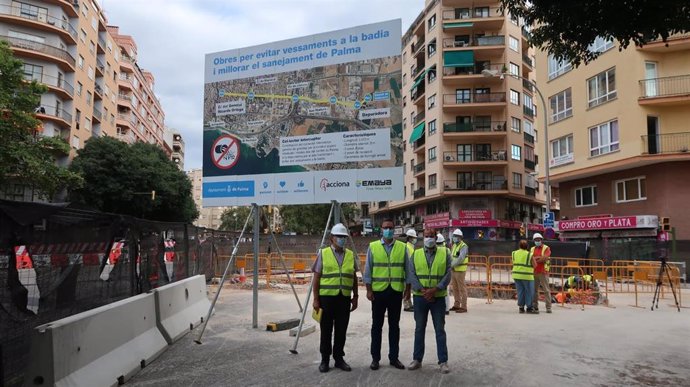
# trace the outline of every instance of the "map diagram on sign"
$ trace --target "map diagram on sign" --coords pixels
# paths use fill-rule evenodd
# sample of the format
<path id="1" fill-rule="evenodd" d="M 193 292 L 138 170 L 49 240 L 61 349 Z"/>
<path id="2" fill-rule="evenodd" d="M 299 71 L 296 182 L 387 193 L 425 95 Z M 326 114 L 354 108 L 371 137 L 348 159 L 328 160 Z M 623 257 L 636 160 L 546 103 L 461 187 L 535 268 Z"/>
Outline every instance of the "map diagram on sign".
<path id="1" fill-rule="evenodd" d="M 216 171 L 205 171 L 205 175 L 223 174 L 223 170 L 230 170 L 236 175 L 255 173 L 258 164 L 266 172 L 289 172 L 402 166 L 401 57 L 392 56 L 367 60 L 330 65 L 247 78 L 206 83 L 204 93 L 204 138 L 214 145 L 211 154 Z M 241 164 L 252 164 L 252 169 L 242 170 Z M 236 167 L 236 162 L 241 157 L 242 162 Z"/>

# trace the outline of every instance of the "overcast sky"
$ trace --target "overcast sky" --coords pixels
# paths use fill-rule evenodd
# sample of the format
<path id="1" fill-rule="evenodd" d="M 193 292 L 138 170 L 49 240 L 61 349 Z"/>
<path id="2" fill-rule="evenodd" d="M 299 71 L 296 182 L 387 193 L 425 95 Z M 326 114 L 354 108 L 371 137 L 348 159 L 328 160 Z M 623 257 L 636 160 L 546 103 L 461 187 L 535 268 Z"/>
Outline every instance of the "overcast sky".
<path id="1" fill-rule="evenodd" d="M 121 34 L 132 35 L 138 46 L 138 65 L 152 72 L 155 77 L 155 91 L 164 106 L 166 126 L 180 130 L 186 143 L 185 157 L 185 169 L 201 168 L 202 160 L 202 116 L 204 55 L 209 53 L 244 47 L 393 19 L 402 18 L 403 34 L 423 8 L 425 0 L 144 0 L 98 0 L 106 14 L 109 24 L 119 26 Z"/>

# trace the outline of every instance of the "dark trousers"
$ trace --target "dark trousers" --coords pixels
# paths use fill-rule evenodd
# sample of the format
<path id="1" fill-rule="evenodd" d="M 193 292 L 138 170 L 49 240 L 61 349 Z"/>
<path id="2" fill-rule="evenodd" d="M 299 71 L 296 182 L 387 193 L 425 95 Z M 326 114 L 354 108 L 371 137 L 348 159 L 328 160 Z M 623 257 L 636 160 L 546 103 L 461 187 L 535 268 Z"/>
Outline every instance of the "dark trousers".
<path id="1" fill-rule="evenodd" d="M 374 296 L 372 303 L 372 319 L 373 321 L 371 331 L 371 350 L 372 360 L 379 362 L 381 358 L 382 330 L 386 313 L 388 314 L 388 330 L 389 352 L 388 356 L 390 361 L 398 360 L 400 331 L 399 324 L 401 312 L 403 293 L 395 291 L 391 286 L 380 292 L 373 292 Z"/>
<path id="2" fill-rule="evenodd" d="M 439 364 L 448 362 L 447 339 L 445 329 L 445 320 L 446 302 L 445 297 L 436 297 L 433 302 L 427 301 L 424 297 L 415 295 L 414 300 L 415 336 L 413 354 L 413 359 L 422 362 L 425 351 L 425 334 L 429 312 L 431 315 L 434 328 L 437 348 L 437 355 Z"/>
<path id="3" fill-rule="evenodd" d="M 336 361 L 344 359 L 344 347 L 346 339 L 346 334 L 350 315 L 351 299 L 341 294 L 334 296 L 320 296 L 320 303 L 323 310 L 320 325 L 321 334 L 320 341 L 320 350 L 323 360 L 329 360 L 331 353 Z M 333 330 L 335 330 L 333 344 L 330 343 L 333 335 Z"/>

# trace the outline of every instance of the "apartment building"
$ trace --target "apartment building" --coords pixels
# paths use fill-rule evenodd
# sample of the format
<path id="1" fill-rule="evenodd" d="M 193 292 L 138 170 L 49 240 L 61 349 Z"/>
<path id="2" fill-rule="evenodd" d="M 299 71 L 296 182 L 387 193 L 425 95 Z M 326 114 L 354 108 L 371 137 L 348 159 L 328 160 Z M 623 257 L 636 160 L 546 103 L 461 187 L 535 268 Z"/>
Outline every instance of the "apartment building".
<path id="1" fill-rule="evenodd" d="M 559 62 L 545 52 L 536 53 L 537 67 L 545 70 L 538 73 L 538 83 L 548 101 L 549 111 L 544 116 L 548 121 L 550 182 L 560 193 L 560 220 L 558 224 L 562 237 L 569 239 L 628 238 L 668 238 L 666 233 L 657 233 L 658 218 L 670 217 L 670 224 L 676 227 L 678 239 L 690 239 L 690 211 L 686 202 L 690 189 L 688 171 L 690 164 L 690 34 L 672 36 L 667 43 L 656 41 L 642 47 L 630 47 L 620 52 L 617 42 L 598 39 L 589 48 L 601 52 L 599 59 L 574 69 L 568 62 Z"/>
<path id="2" fill-rule="evenodd" d="M 172 151 L 171 158 L 173 162 L 175 162 L 180 170 L 184 170 L 184 160 L 185 144 L 182 135 L 177 131 L 173 131 Z"/>
<path id="3" fill-rule="evenodd" d="M 202 207 L 202 169 L 193 169 L 187 172 L 187 175 L 192 183 L 192 192 L 194 201 L 199 212 L 199 217 L 194 223 L 196 226 L 214 229 L 219 229 L 222 222 L 221 219 L 222 214 L 228 207 Z M 240 222 L 244 221 L 242 218 Z"/>
<path id="4" fill-rule="evenodd" d="M 424 10 L 403 36 L 403 135 L 406 141 L 404 152 L 405 200 L 373 203 L 370 208 L 378 220 L 385 216 L 392 216 L 401 228 L 430 226 L 444 230 L 460 227 L 468 239 L 514 239 L 520 237 L 520 231 L 541 231 L 542 208 L 543 204 L 536 179 L 536 139 L 534 94 L 529 82 L 534 76 L 533 60 L 526 38 L 528 33 L 518 21 L 501 12 L 498 1 L 428 0 Z"/>

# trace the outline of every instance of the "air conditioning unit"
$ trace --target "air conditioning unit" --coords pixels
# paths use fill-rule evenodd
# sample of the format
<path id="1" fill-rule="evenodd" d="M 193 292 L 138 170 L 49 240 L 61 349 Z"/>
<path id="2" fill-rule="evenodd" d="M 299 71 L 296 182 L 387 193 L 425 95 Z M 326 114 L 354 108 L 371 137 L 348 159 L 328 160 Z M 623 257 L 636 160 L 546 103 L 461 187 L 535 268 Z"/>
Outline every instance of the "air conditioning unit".
<path id="1" fill-rule="evenodd" d="M 498 124 L 495 129 L 495 131 L 501 131 L 505 130 L 504 126 L 500 124 Z"/>
<path id="2" fill-rule="evenodd" d="M 445 161 L 451 162 L 455 161 L 453 156 L 451 155 L 446 155 L 445 157 Z"/>

